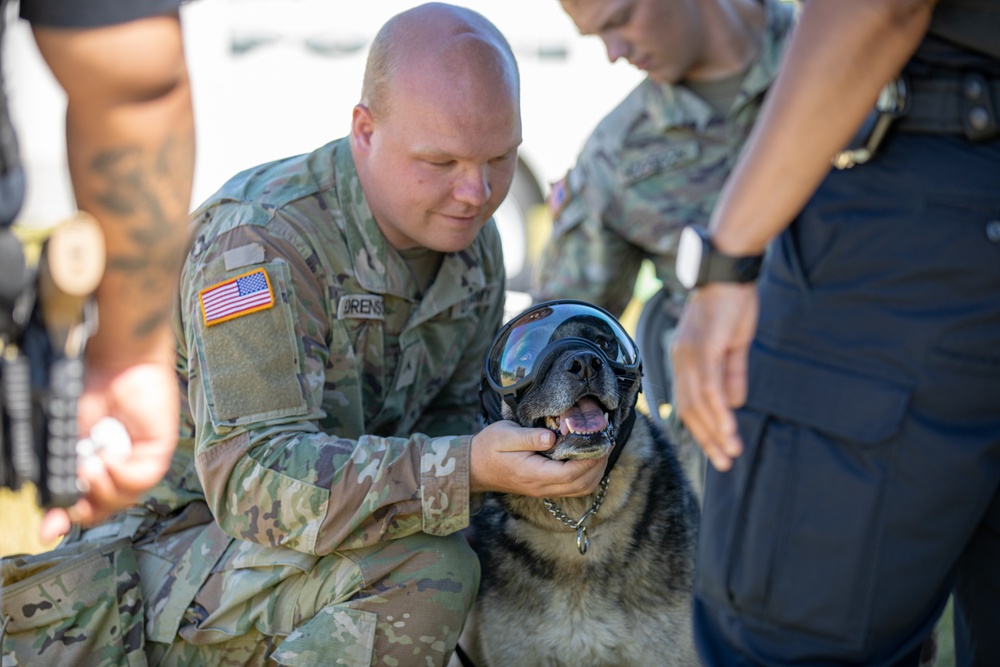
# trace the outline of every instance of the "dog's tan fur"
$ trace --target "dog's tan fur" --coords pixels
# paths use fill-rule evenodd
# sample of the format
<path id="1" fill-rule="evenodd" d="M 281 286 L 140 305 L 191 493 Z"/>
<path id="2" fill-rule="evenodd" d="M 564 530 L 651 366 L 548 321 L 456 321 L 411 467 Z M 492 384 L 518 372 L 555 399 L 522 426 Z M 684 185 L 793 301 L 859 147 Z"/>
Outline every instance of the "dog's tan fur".
<path id="1" fill-rule="evenodd" d="M 492 496 L 473 521 L 476 548 L 482 561 L 483 577 L 479 596 L 462 642 L 476 658 L 476 667 L 583 666 L 687 666 L 699 664 L 692 643 L 690 611 L 698 507 L 665 435 L 641 414 L 610 475 L 607 494 L 599 512 L 588 520 L 589 549 L 584 556 L 578 551 L 576 531 L 554 519 L 540 499 L 505 494 Z M 610 434 L 614 436 L 634 404 L 634 394 L 623 396 L 607 365 L 583 381 L 562 377 L 567 364 L 560 358 L 529 393 L 544 392 L 544 396 L 522 401 L 516 414 L 504 405 L 505 417 L 533 426 L 543 414 L 559 414 L 584 394 L 595 398 L 609 410 Z M 578 518 L 591 507 L 594 497 L 552 499 L 569 517 Z M 573 437 L 560 438 L 561 458 L 572 458 Z M 595 433 L 582 447 L 592 457 Z"/>

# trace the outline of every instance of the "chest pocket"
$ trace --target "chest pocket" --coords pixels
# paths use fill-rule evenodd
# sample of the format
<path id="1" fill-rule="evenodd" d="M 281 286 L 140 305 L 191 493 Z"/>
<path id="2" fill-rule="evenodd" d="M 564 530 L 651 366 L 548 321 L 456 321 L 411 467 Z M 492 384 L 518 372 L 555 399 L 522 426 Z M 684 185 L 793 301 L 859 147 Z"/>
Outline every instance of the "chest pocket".
<path id="1" fill-rule="evenodd" d="M 662 172 L 680 169 L 696 162 L 701 155 L 701 149 L 696 138 L 689 138 L 679 141 L 665 142 L 661 145 L 655 146 L 651 151 L 649 146 L 628 150 L 623 157 L 620 169 L 620 182 L 623 187 L 628 187 Z"/>

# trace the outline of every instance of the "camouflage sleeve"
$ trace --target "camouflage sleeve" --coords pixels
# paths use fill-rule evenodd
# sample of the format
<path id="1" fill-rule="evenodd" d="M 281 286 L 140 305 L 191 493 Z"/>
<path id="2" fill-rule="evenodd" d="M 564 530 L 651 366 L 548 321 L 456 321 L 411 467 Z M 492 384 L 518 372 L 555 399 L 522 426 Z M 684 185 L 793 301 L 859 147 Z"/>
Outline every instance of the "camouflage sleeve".
<path id="1" fill-rule="evenodd" d="M 257 206 L 229 203 L 202 214 L 214 216 L 213 229 L 220 230 L 215 238 L 196 240 L 182 279 L 181 300 L 185 352 L 189 360 L 189 402 L 194 422 L 196 464 L 206 497 L 220 527 L 234 538 L 321 555 L 337 549 L 357 548 L 423 531 L 432 534 L 449 534 L 468 525 L 468 456 L 471 436 L 387 438 L 359 433 L 364 414 L 358 391 L 353 350 L 331 323 L 325 270 L 300 228 Z M 323 432 L 321 424 L 328 365 L 346 367 L 337 421 L 345 425 L 338 433 Z M 240 289 L 228 297 L 225 288 L 235 283 Z"/>
<path id="2" fill-rule="evenodd" d="M 586 174 L 579 164 L 566 178 L 555 185 L 550 196 L 550 211 L 553 215 L 553 233 L 545 248 L 533 296 L 536 301 L 559 298 L 573 298 L 595 303 L 619 317 L 631 298 L 643 256 L 642 251 L 618 234 L 604 218 L 621 214 L 611 202 L 611 198 L 597 185 L 598 175 Z"/>

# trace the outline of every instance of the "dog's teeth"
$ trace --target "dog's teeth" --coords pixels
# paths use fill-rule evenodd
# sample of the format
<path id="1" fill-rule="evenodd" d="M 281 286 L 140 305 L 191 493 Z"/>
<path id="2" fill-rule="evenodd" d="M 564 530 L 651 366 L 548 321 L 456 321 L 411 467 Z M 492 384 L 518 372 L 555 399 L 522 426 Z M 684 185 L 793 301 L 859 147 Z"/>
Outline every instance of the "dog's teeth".
<path id="1" fill-rule="evenodd" d="M 604 414 L 604 420 L 609 423 L 608 413 L 606 411 Z"/>

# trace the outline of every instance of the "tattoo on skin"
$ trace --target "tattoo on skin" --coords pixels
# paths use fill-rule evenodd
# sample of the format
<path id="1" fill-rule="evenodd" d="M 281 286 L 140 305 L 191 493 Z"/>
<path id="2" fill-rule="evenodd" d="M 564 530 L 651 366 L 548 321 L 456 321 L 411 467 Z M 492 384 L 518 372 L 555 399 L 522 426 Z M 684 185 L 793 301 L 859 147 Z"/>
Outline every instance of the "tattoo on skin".
<path id="1" fill-rule="evenodd" d="M 187 179 L 176 177 L 190 161 L 190 142 L 178 137 L 168 137 L 153 156 L 138 146 L 118 148 L 101 152 L 91 161 L 90 168 L 101 180 L 103 188 L 95 199 L 108 213 L 104 218 L 110 224 L 128 226 L 129 247 L 116 249 L 107 259 L 107 271 L 122 274 L 127 279 L 119 281 L 121 298 L 132 304 L 148 304 L 149 311 L 136 320 L 132 333 L 139 338 L 147 336 L 156 330 L 168 317 L 174 283 L 179 264 L 177 245 L 184 242 L 183 234 L 177 234 L 176 216 L 186 216 L 187 201 L 180 185 Z"/>

